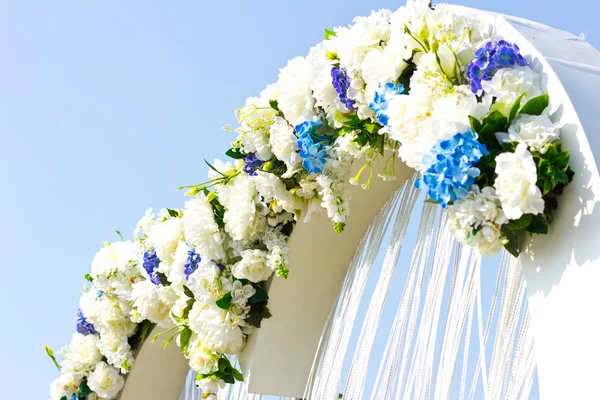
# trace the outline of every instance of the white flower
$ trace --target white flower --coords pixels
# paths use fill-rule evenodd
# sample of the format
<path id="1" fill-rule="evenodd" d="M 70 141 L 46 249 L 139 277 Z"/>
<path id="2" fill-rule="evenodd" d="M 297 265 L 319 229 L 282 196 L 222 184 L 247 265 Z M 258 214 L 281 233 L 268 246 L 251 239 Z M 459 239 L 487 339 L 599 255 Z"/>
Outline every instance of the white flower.
<path id="1" fill-rule="evenodd" d="M 98 362 L 94 371 L 88 378 L 88 385 L 100 398 L 109 400 L 115 398 L 124 385 L 124 378 L 120 375 L 118 370 L 104 362 Z"/>
<path id="2" fill-rule="evenodd" d="M 186 202 L 184 214 L 182 218 L 186 241 L 197 248 L 198 253 L 204 258 L 213 259 L 219 261 L 224 260 L 226 256 L 223 247 L 224 235 L 220 230 L 218 225 L 214 218 L 213 209 L 212 205 L 206 201 L 206 199 L 203 193 L 197 197 Z"/>
<path id="3" fill-rule="evenodd" d="M 130 345 L 128 342 L 128 337 L 125 335 L 114 334 L 110 332 L 104 332 L 101 336 L 98 345 L 100 352 L 106 357 L 108 364 L 120 369 L 122 373 L 127 373 L 130 369 L 134 360 L 132 350 Z"/>
<path id="4" fill-rule="evenodd" d="M 530 99 L 542 95 L 543 80 L 541 75 L 535 71 L 529 66 L 521 66 L 512 68 L 505 68 L 498 71 L 490 81 L 482 81 L 482 86 L 486 95 L 496 97 L 498 102 L 504 104 L 504 114 L 508 115 L 507 110 L 509 110 L 520 96 L 524 94 L 521 104 L 525 104 Z"/>
<path id="5" fill-rule="evenodd" d="M 236 111 L 236 116 L 241 126 L 242 133 L 237 140 L 245 153 L 256 153 L 257 158 L 264 161 L 268 161 L 273 156 L 269 144 L 269 128 L 272 124 L 277 113 L 270 105 L 270 101 L 275 99 L 270 97 L 274 94 L 268 90 L 261 92 L 261 98 L 254 97 L 246 99 L 246 105 Z"/>
<path id="6" fill-rule="evenodd" d="M 265 229 L 266 221 L 257 211 L 256 197 L 257 193 L 256 186 L 247 174 L 240 174 L 228 185 L 218 187 L 219 200 L 225 209 L 224 217 L 225 229 L 234 240 L 243 240 L 243 241 L 256 239 L 260 233 Z"/>
<path id="7" fill-rule="evenodd" d="M 71 399 L 73 395 L 77 395 L 80 379 L 76 379 L 73 374 L 66 373 L 62 373 L 60 377 L 55 380 L 50 386 L 50 396 L 51 400 L 60 400 L 64 397 Z"/>
<path id="8" fill-rule="evenodd" d="M 208 393 L 215 394 L 219 392 L 219 390 L 225 387 L 225 382 L 221 379 L 215 380 L 208 378 L 207 378 L 200 380 L 198 383 L 199 388 L 201 389 L 203 393 Z M 216 396 L 213 400 L 217 400 Z"/>
<path id="9" fill-rule="evenodd" d="M 139 323 L 146 319 L 163 327 L 168 327 L 170 323 L 170 311 L 178 297 L 174 289 L 170 286 L 154 285 L 151 281 L 147 280 L 134 284 L 132 294 L 134 300 L 133 303 L 134 308 L 131 312 L 131 320 Z"/>
<path id="10" fill-rule="evenodd" d="M 138 239 L 140 235 L 154 220 L 155 216 L 153 212 L 152 213 L 152 208 L 148 208 L 145 213 L 144 217 L 143 217 L 137 222 L 136 227 L 133 232 L 133 234 L 134 238 Z"/>
<path id="11" fill-rule="evenodd" d="M 80 300 L 80 307 L 83 313 L 98 331 L 102 333 L 108 331 L 116 334 L 128 336 L 135 332 L 136 324 L 131 321 L 129 317 L 131 306 L 126 302 L 122 301 L 117 298 L 105 293 L 97 291 L 93 289 L 85 288 L 82 296 Z"/>
<path id="12" fill-rule="evenodd" d="M 453 219 L 450 228 L 453 233 L 459 241 L 472 247 L 479 251 L 482 254 L 492 256 L 498 252 L 507 242 L 507 239 L 503 236 L 499 227 L 493 223 L 487 222 L 483 223 L 478 229 L 462 229 L 458 219 Z"/>
<path id="13" fill-rule="evenodd" d="M 193 292 L 196 299 L 204 303 L 214 302 L 223 296 L 231 287 L 231 280 L 221 275 L 221 270 L 215 262 L 203 258 L 198 264 L 196 271 L 189 275 L 187 283 L 188 288 Z"/>
<path id="14" fill-rule="evenodd" d="M 95 287 L 105 292 L 114 294 L 125 300 L 130 299 L 130 294 L 132 285 L 137 279 L 141 277 L 139 266 L 142 262 L 142 258 L 141 249 L 138 243 L 127 241 L 112 243 L 100 250 L 95 256 L 92 262 L 91 269 Z"/>
<path id="15" fill-rule="evenodd" d="M 183 223 L 181 218 L 175 217 L 166 220 L 161 223 L 154 223 L 144 232 L 147 236 L 145 243 L 148 248 L 156 250 L 156 254 L 161 261 L 161 263 L 172 264 L 175 253 L 178 246 L 179 242 L 184 240 Z"/>
<path id="16" fill-rule="evenodd" d="M 283 182 L 277 175 L 270 173 L 261 171 L 257 171 L 257 175 L 250 178 L 254 181 L 254 182 L 264 202 L 268 204 L 275 213 L 279 213 L 284 210 L 293 213 L 296 209 L 294 198 L 288 190 Z"/>
<path id="17" fill-rule="evenodd" d="M 245 305 L 250 297 L 254 295 L 256 291 L 252 285 L 243 285 L 241 281 L 237 280 L 233 283 L 231 290 L 232 303 Z"/>
<path id="18" fill-rule="evenodd" d="M 218 173 L 211 168 L 209 168 L 208 173 L 208 178 L 212 180 L 214 179 L 221 178 L 225 175 L 230 176 L 236 172 L 236 168 L 229 162 L 224 162 L 219 159 L 215 159 L 211 165 L 220 173 Z"/>
<path id="19" fill-rule="evenodd" d="M 497 164 L 495 171 L 498 176 L 496 179 L 494 186 L 507 218 L 513 220 L 517 220 L 524 214 L 538 214 L 543 213 L 544 207 L 544 201 L 540 189 L 536 186 L 537 176 L 536 166 L 532 156 L 525 144 L 519 144 L 516 149 L 515 153 L 502 153 L 496 159 Z"/>
<path id="20" fill-rule="evenodd" d="M 543 152 L 548 144 L 558 139 L 560 135 L 560 124 L 552 122 L 548 116 L 544 115 L 535 115 L 519 114 L 508 129 L 508 133 L 501 133 L 497 134 L 499 142 L 517 142 L 526 144 L 531 150 Z"/>
<path id="21" fill-rule="evenodd" d="M 209 374 L 218 370 L 218 362 L 220 358 L 219 354 L 217 354 L 212 350 L 203 345 L 200 341 L 196 340 L 190 344 L 187 354 L 189 360 L 189 364 L 191 368 L 199 374 Z"/>
<path id="22" fill-rule="evenodd" d="M 297 138 L 294 133 L 294 129 L 288 124 L 286 120 L 278 116 L 270 129 L 270 144 L 275 157 L 286 164 L 287 170 L 283 177 L 286 178 L 291 176 L 300 169 L 302 160 L 298 152 Z"/>
<path id="23" fill-rule="evenodd" d="M 312 80 L 310 63 L 306 58 L 300 57 L 290 59 L 287 66 L 280 70 L 279 78 L 276 86 L 279 94 L 278 99 L 278 107 L 293 127 L 305 121 L 312 120 L 316 115 L 314 108 L 314 101 L 310 84 Z"/>
<path id="24" fill-rule="evenodd" d="M 241 323 L 239 316 L 231 310 L 225 310 L 221 309 L 215 305 L 207 305 L 199 302 L 195 302 L 189 314 L 189 324 L 191 329 L 198 335 L 198 339 L 206 345 L 210 349 L 219 353 L 234 354 L 241 350 L 244 344 L 244 336 L 239 324 Z"/>
<path id="25" fill-rule="evenodd" d="M 72 337 L 69 350 L 64 356 L 61 370 L 71 372 L 75 374 L 81 374 L 81 377 L 91 371 L 91 368 L 98 362 L 102 360 L 102 355 L 98 349 L 99 335 L 83 335 L 75 332 Z"/>
<path id="26" fill-rule="evenodd" d="M 235 277 L 241 279 L 247 279 L 256 283 L 267 280 L 273 272 L 267 265 L 267 259 L 268 255 L 266 252 L 259 250 L 249 250 L 251 249 L 242 251 L 241 255 L 243 258 L 232 267 L 232 272 Z"/>

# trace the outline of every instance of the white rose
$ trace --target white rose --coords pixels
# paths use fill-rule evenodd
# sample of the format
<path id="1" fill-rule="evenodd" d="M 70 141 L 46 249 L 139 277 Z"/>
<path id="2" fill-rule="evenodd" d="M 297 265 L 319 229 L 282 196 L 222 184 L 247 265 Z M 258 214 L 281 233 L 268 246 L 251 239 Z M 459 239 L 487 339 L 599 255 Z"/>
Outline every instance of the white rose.
<path id="1" fill-rule="evenodd" d="M 195 340 L 189 346 L 188 350 L 189 366 L 195 371 L 200 374 L 209 374 L 218 370 L 218 362 L 221 356 L 205 346 L 199 341 Z"/>
<path id="2" fill-rule="evenodd" d="M 558 139 L 560 135 L 560 124 L 552 122 L 548 116 L 544 115 L 535 115 L 519 114 L 508 129 L 508 133 L 501 133 L 497 134 L 499 142 L 517 142 L 526 144 L 531 150 L 543 152 L 548 144 Z"/>
<path id="3" fill-rule="evenodd" d="M 89 388 L 93 390 L 100 398 L 109 400 L 115 398 L 124 385 L 124 378 L 119 373 L 117 369 L 103 362 L 99 362 L 96 367 L 93 373 L 89 376 L 87 381 Z"/>
<path id="4" fill-rule="evenodd" d="M 198 264 L 198 269 L 189 275 L 187 285 L 189 289 L 193 292 L 196 299 L 204 303 L 214 302 L 223 296 L 231 287 L 231 280 L 223 276 L 222 276 L 220 267 L 212 261 L 202 259 Z"/>
<path id="5" fill-rule="evenodd" d="M 495 189 L 507 218 L 514 220 L 518 219 L 524 214 L 539 214 L 543 213 L 544 207 L 544 203 L 540 189 L 536 186 L 537 176 L 537 170 L 532 156 L 525 144 L 519 144 L 516 149 L 515 153 L 502 153 L 496 159 L 497 164 L 495 171 L 498 176 L 494 185 Z"/>
<path id="6" fill-rule="evenodd" d="M 169 286 L 155 285 L 150 281 L 144 281 L 134 284 L 132 294 L 134 300 L 133 303 L 134 308 L 131 312 L 132 320 L 139 323 L 146 319 L 164 328 L 168 327 L 170 323 L 170 311 L 178 297 L 174 289 Z"/>
<path id="7" fill-rule="evenodd" d="M 205 346 L 216 352 L 230 354 L 234 354 L 241 350 L 244 344 L 244 336 L 239 324 L 241 322 L 238 316 L 230 310 L 224 310 L 214 305 L 203 304 L 199 302 L 195 302 L 189 314 L 189 323 L 190 327 L 198 336 L 198 340 L 202 341 Z"/>
<path id="8" fill-rule="evenodd" d="M 541 75 L 535 71 L 529 66 L 521 66 L 513 68 L 505 68 L 498 71 L 490 81 L 482 81 L 482 86 L 486 95 L 496 97 L 498 102 L 504 104 L 504 114 L 508 115 L 507 111 L 511 108 L 517 99 L 524 94 L 521 104 L 525 104 L 530 99 L 539 96 L 543 94 L 542 87 L 543 84 Z"/>
<path id="9" fill-rule="evenodd" d="M 268 253 L 260 250 L 249 250 L 251 249 L 242 251 L 241 255 L 243 258 L 232 267 L 232 272 L 235 277 L 241 279 L 247 279 L 256 283 L 267 280 L 274 271 L 267 266 Z"/>

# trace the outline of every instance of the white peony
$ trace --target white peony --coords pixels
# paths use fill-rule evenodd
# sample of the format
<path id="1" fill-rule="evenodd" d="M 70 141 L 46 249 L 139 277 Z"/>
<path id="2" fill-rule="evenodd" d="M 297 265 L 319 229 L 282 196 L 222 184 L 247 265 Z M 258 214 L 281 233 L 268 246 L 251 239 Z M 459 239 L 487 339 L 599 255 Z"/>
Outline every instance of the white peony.
<path id="1" fill-rule="evenodd" d="M 268 253 L 261 250 L 252 250 L 248 249 L 241 252 L 242 259 L 232 266 L 232 272 L 235 277 L 241 279 L 247 279 L 256 283 L 267 280 L 274 271 L 267 266 Z"/>
<path id="2" fill-rule="evenodd" d="M 94 371 L 88 378 L 88 385 L 100 398 L 109 400 L 110 399 L 114 399 L 123 387 L 124 385 L 124 378 L 120 375 L 118 370 L 104 362 L 99 362 L 96 366 Z"/>
<path id="3" fill-rule="evenodd" d="M 287 66 L 280 70 L 279 78 L 276 84 L 278 93 L 278 107 L 290 124 L 294 126 L 313 119 L 316 115 L 314 108 L 314 101 L 310 84 L 312 80 L 310 61 L 303 57 L 297 57 L 292 59 L 288 62 Z"/>
<path id="4" fill-rule="evenodd" d="M 180 241 L 184 241 L 183 223 L 181 218 L 176 217 L 172 217 L 160 223 L 154 223 L 144 232 L 147 236 L 145 243 L 148 249 L 156 249 L 156 254 L 161 261 L 161 263 L 172 264 L 174 256 Z"/>
<path id="5" fill-rule="evenodd" d="M 214 261 L 203 259 L 198 264 L 196 271 L 189 275 L 187 283 L 188 288 L 193 292 L 196 299 L 197 300 L 203 303 L 211 303 L 221 298 L 231 287 L 231 280 L 222 275 L 221 270 Z"/>
<path id="6" fill-rule="evenodd" d="M 108 332 L 112 332 L 116 334 L 127 336 L 132 335 L 137 325 L 131 321 L 129 317 L 131 306 L 126 302 L 122 301 L 115 297 L 97 290 L 86 288 L 80 300 L 80 307 L 83 313 L 86 317 L 100 333 Z"/>
<path id="7" fill-rule="evenodd" d="M 186 241 L 197 248 L 197 252 L 204 258 L 213 259 L 219 261 L 224 260 L 226 257 L 223 247 L 224 235 L 220 230 L 218 225 L 214 218 L 213 208 L 211 204 L 207 202 L 204 194 L 200 194 L 199 196 L 186 202 L 183 218 L 183 227 Z"/>
<path id="8" fill-rule="evenodd" d="M 133 301 L 133 309 L 131 312 L 131 320 L 139 323 L 146 319 L 164 328 L 168 327 L 170 323 L 170 311 L 177 300 L 178 296 L 174 289 L 170 286 L 156 285 L 147 280 L 134 284 L 132 293 Z"/>
<path id="9" fill-rule="evenodd" d="M 102 360 L 102 355 L 98 347 L 99 337 L 98 335 L 83 335 L 78 333 L 74 333 L 68 351 L 64 356 L 61 371 L 68 371 L 81 377 L 91 371 L 92 367 Z"/>
<path id="10" fill-rule="evenodd" d="M 505 68 L 498 71 L 490 81 L 482 81 L 482 86 L 486 95 L 496 97 L 498 103 L 504 104 L 504 108 L 500 110 L 506 115 L 517 99 L 524 94 L 521 104 L 525 104 L 530 99 L 539 96 L 543 94 L 543 77 L 529 66 L 521 66 L 513 68 Z"/>
<path id="11" fill-rule="evenodd" d="M 508 130 L 508 133 L 498 133 L 497 135 L 499 142 L 517 142 L 526 144 L 530 150 L 543 152 L 548 144 L 558 139 L 560 135 L 560 124 L 552 122 L 548 116 L 544 115 L 534 115 L 520 114 L 514 120 Z"/>
<path id="12" fill-rule="evenodd" d="M 92 262 L 91 269 L 91 274 L 94 280 L 95 287 L 104 292 L 116 295 L 121 299 L 126 301 L 130 299 L 130 294 L 132 285 L 137 279 L 141 278 L 141 273 L 139 267 L 142 263 L 142 253 L 139 244 L 129 241 L 112 243 L 101 249 L 95 256 Z"/>
<path id="13" fill-rule="evenodd" d="M 290 177 L 300 169 L 301 167 L 302 160 L 299 154 L 299 148 L 297 142 L 297 138 L 294 133 L 294 129 L 290 126 L 286 120 L 278 116 L 270 129 L 270 144 L 275 157 L 286 164 L 287 170 L 283 177 L 286 178 Z"/>
<path id="14" fill-rule="evenodd" d="M 266 222 L 263 216 L 258 213 L 256 200 L 257 192 L 256 186 L 247 174 L 240 174 L 228 185 L 218 187 L 218 193 L 219 199 L 225 210 L 224 217 L 225 229 L 234 240 L 240 240 L 244 241 L 257 239 L 259 234 L 266 228 Z"/>
<path id="15" fill-rule="evenodd" d="M 121 373 L 127 373 L 130 369 L 134 360 L 132 350 L 127 336 L 123 335 L 114 334 L 110 332 L 104 332 L 101 336 L 98 345 L 100 351 L 106 358 L 107 363 L 117 368 L 121 369 Z"/>
<path id="16" fill-rule="evenodd" d="M 218 370 L 218 362 L 221 356 L 205 346 L 200 341 L 196 340 L 189 345 L 187 352 L 190 367 L 199 374 L 210 374 Z"/>
<path id="17" fill-rule="evenodd" d="M 81 380 L 76 378 L 73 374 L 66 373 L 62 373 L 61 376 L 51 383 L 50 388 L 50 396 L 51 400 L 60 400 L 64 397 L 70 399 L 77 394 L 80 381 Z"/>
<path id="18" fill-rule="evenodd" d="M 241 321 L 238 315 L 231 310 L 225 310 L 221 309 L 215 305 L 207 305 L 199 302 L 195 302 L 189 314 L 189 327 L 198 335 L 198 339 L 202 342 L 209 348 L 217 352 L 229 354 L 234 354 L 240 351 L 244 344 L 244 336 L 240 326 Z"/>
<path id="19" fill-rule="evenodd" d="M 537 176 L 537 171 L 535 163 L 531 154 L 527 149 L 525 144 L 522 143 L 517 146 L 515 153 L 502 153 L 496 159 L 497 164 L 495 171 L 498 176 L 496 179 L 494 186 L 507 218 L 513 220 L 517 220 L 524 214 L 539 214 L 544 212 L 544 201 L 540 189 L 536 186 Z"/>

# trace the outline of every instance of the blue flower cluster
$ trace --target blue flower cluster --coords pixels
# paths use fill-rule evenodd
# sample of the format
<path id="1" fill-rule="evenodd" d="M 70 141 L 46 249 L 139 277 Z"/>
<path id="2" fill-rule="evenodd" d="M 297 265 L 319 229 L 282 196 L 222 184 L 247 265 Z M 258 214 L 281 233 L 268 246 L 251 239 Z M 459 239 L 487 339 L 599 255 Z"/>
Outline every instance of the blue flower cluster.
<path id="1" fill-rule="evenodd" d="M 389 121 L 389 117 L 387 113 L 388 104 L 391 99 L 397 95 L 406 94 L 406 90 L 404 86 L 400 84 L 392 82 L 389 82 L 384 84 L 380 84 L 377 91 L 375 92 L 374 99 L 369 105 L 381 125 L 387 126 Z"/>
<path id="2" fill-rule="evenodd" d="M 189 277 L 192 273 L 198 269 L 198 264 L 202 260 L 199 254 L 197 254 L 195 249 L 193 248 L 192 250 L 188 251 L 188 256 L 186 264 L 184 266 L 184 275 L 187 281 Z"/>
<path id="3" fill-rule="evenodd" d="M 264 163 L 265 162 L 257 158 L 255 153 L 252 153 L 247 155 L 244 159 L 245 165 L 243 169 L 249 175 L 254 176 L 258 175 L 256 171 L 260 169 Z"/>
<path id="4" fill-rule="evenodd" d="M 355 110 L 354 104 L 354 100 L 348 98 L 347 94 L 350 84 L 346 71 L 342 68 L 337 67 L 333 66 L 331 71 L 332 81 L 333 86 L 335 89 L 338 97 L 341 102 L 345 105 L 348 110 Z"/>
<path id="5" fill-rule="evenodd" d="M 479 96 L 483 95 L 483 90 L 481 82 L 484 80 L 491 80 L 498 70 L 510 67 L 527 65 L 527 61 L 520 53 L 520 49 L 516 44 L 512 44 L 502 40 L 495 43 L 489 42 L 483 47 L 477 50 L 474 58 L 467 69 L 467 77 L 472 92 Z"/>
<path id="6" fill-rule="evenodd" d="M 465 197 L 469 190 L 470 186 L 474 184 L 475 178 L 479 176 L 480 170 L 475 166 L 483 156 L 490 153 L 484 145 L 477 141 L 477 135 L 470 130 L 465 133 L 457 133 L 451 139 L 438 141 L 430 151 L 422 158 L 423 169 L 422 176 L 416 183 L 417 188 L 427 189 L 430 199 L 440 203 L 443 208 L 447 207 L 449 203 Z"/>
<path id="7" fill-rule="evenodd" d="M 155 285 L 161 285 L 162 281 L 158 273 L 158 269 L 160 262 L 160 260 L 156 254 L 156 252 L 153 248 L 153 250 L 145 251 L 143 259 L 143 267 L 150 277 L 150 281 Z"/>
<path id="8" fill-rule="evenodd" d="M 310 174 L 315 174 L 322 173 L 324 167 L 326 155 L 325 146 L 330 143 L 330 138 L 325 136 L 319 136 L 316 132 L 323 124 L 323 122 L 319 120 L 314 121 L 307 121 L 300 124 L 295 127 L 295 131 L 298 138 L 297 142 L 300 149 L 300 155 L 303 160 L 302 165 Z"/>
<path id="9" fill-rule="evenodd" d="M 92 334 L 96 334 L 98 333 L 92 324 L 88 321 L 87 320 L 83 313 L 81 309 L 78 309 L 76 317 L 77 324 L 76 329 L 77 332 L 85 336 Z"/>

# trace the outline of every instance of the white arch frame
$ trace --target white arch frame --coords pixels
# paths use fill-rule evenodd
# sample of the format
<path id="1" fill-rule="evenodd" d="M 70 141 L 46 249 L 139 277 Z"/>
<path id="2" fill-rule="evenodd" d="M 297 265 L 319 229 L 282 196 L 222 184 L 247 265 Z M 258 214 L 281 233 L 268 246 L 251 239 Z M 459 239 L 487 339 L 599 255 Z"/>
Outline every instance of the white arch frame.
<path id="1" fill-rule="evenodd" d="M 595 383 L 600 367 L 595 366 L 600 358 L 600 318 L 595 306 L 600 304 L 600 242 L 600 212 L 594 209 L 600 198 L 600 179 L 594 156 L 600 157 L 600 135 L 593 135 L 600 103 L 600 53 L 587 43 L 572 34 L 519 18 L 454 6 L 458 12 L 478 12 L 482 18 L 495 19 L 495 27 L 506 39 L 519 45 L 524 53 L 540 60 L 548 77 L 548 86 L 551 97 L 566 126 L 562 136 L 563 145 L 571 151 L 570 165 L 577 175 L 562 196 L 559 211 L 548 235 L 535 238 L 526 243 L 526 250 L 520 258 L 524 268 L 536 345 L 540 392 L 543 399 L 588 398 L 600 397 L 600 389 Z M 250 392 L 295 397 L 302 396 L 325 320 L 334 301 L 355 249 L 374 216 L 393 193 L 413 172 L 402 164 L 397 169 L 398 179 L 392 183 L 375 180 L 369 192 L 352 188 L 352 211 L 345 231 L 341 236 L 333 233 L 329 221 L 315 220 L 307 224 L 298 223 L 290 240 L 291 272 L 289 280 L 273 280 L 270 289 L 270 309 L 273 315 L 251 336 L 240 358 Z M 148 341 L 142 347 L 120 398 L 124 400 L 146 399 L 151 400 L 177 399 L 189 368 L 175 344 L 166 350 Z M 311 287 L 314 293 L 306 293 L 306 287 Z M 319 281 L 312 280 L 316 273 Z M 348 249 L 340 253 L 335 249 Z"/>

